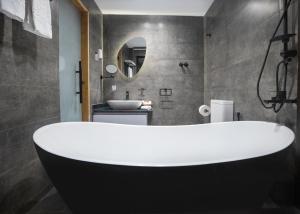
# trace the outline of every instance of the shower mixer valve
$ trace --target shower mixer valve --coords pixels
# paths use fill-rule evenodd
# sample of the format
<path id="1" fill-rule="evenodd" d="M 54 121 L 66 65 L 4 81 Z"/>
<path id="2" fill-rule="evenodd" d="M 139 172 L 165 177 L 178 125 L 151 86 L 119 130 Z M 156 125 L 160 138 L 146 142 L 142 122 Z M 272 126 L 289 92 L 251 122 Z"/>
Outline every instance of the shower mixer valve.
<path id="1" fill-rule="evenodd" d="M 271 98 L 271 100 L 264 100 L 265 103 L 269 104 L 273 104 L 273 105 L 277 104 L 286 103 L 297 103 L 297 99 L 287 99 L 287 95 L 286 97 L 287 92 L 285 91 L 279 91 L 276 96 Z"/>

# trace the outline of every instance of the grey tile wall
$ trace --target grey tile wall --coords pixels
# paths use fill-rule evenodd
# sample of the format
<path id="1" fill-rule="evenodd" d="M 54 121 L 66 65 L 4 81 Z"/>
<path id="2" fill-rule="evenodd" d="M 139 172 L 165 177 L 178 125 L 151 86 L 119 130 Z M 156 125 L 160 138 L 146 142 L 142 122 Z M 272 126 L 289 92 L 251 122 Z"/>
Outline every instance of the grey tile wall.
<path id="1" fill-rule="evenodd" d="M 130 93 L 130 99 L 145 99 L 153 101 L 154 108 L 152 121 L 152 125 L 172 125 L 201 123 L 202 119 L 198 113 L 198 107 L 203 104 L 203 93 L 204 87 L 203 78 L 204 74 L 203 65 L 204 61 L 203 56 L 204 47 L 203 42 L 203 17 L 179 17 L 157 16 L 128 16 L 104 15 L 104 67 L 109 64 L 113 64 L 117 65 L 117 53 L 124 43 L 134 37 L 143 37 L 146 39 L 147 47 L 146 59 L 140 72 L 134 80 L 130 81 L 126 80 L 118 73 L 114 80 L 108 79 L 104 80 L 104 96 L 105 100 L 112 99 L 125 99 L 125 93 L 127 89 Z M 159 93 L 159 88 L 169 88 L 173 89 L 173 96 L 169 99 L 174 101 L 171 109 L 162 109 L 160 106 L 161 99 Z M 178 63 L 186 61 L 190 64 L 189 68 L 183 72 Z M 145 88 L 145 97 L 139 96 L 138 88 Z M 117 84 L 117 91 L 113 92 L 111 88 L 112 84 Z"/>
<path id="2" fill-rule="evenodd" d="M 285 106 L 278 115 L 269 110 L 265 110 L 261 105 L 256 95 L 256 85 L 260 69 L 268 43 L 279 20 L 282 10 L 282 4 L 281 0 L 225 0 L 227 1 L 216 0 L 208 12 L 205 17 L 205 33 L 212 36 L 205 36 L 205 86 L 204 95 L 205 103 L 209 105 L 210 99 L 231 99 L 235 101 L 235 112 L 241 112 L 242 120 L 259 120 L 274 121 L 285 124 L 295 129 L 297 106 L 289 104 Z M 282 49 L 282 43 L 276 43 L 272 48 L 261 85 L 262 95 L 266 99 L 273 95 L 275 90 L 275 70 L 276 66 L 281 59 L 279 54 Z M 289 70 L 289 78 L 288 82 L 290 97 L 295 98 L 297 94 L 297 60 L 295 60 Z M 289 28 L 291 33 L 297 33 L 297 6 L 293 4 L 290 10 L 290 24 Z M 293 40 L 290 45 L 295 47 L 297 41 Z"/>
<path id="3" fill-rule="evenodd" d="M 58 76 L 58 1 L 52 1 L 51 3 L 53 22 L 53 39 L 51 40 L 41 38 L 23 30 L 21 23 L 12 20 L 1 14 L 0 17 L 0 120 L 0 213 L 7 214 L 23 213 L 30 209 L 51 187 L 51 185 L 46 175 L 36 154 L 32 138 L 33 132 L 38 128 L 47 124 L 59 121 L 59 99 Z"/>
<path id="4" fill-rule="evenodd" d="M 100 77 L 102 73 L 102 68 L 103 68 L 101 59 L 98 61 L 95 60 L 95 53 L 98 49 L 102 49 L 103 39 L 103 16 L 99 10 L 98 12 L 96 12 L 90 13 L 89 19 L 90 19 L 89 23 L 90 23 L 90 73 L 90 94 L 91 104 L 97 104 L 101 102 L 102 98 L 102 94 L 101 92 L 102 88 L 102 84 L 100 80 Z"/>

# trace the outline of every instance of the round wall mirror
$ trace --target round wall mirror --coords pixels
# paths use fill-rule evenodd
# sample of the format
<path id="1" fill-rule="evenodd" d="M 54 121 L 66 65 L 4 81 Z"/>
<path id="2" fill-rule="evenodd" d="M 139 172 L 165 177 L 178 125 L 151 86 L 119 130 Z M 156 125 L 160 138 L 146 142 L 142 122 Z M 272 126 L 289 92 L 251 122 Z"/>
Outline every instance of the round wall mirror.
<path id="1" fill-rule="evenodd" d="M 117 67 L 114 65 L 107 65 L 106 67 L 106 71 L 111 74 L 113 74 L 117 72 Z"/>
<path id="2" fill-rule="evenodd" d="M 133 78 L 134 76 L 138 74 L 144 63 L 145 58 L 146 54 L 146 40 L 141 37 L 137 37 L 130 40 L 126 43 L 123 46 L 119 51 L 118 54 L 118 67 L 122 74 L 123 74 L 129 79 Z"/>

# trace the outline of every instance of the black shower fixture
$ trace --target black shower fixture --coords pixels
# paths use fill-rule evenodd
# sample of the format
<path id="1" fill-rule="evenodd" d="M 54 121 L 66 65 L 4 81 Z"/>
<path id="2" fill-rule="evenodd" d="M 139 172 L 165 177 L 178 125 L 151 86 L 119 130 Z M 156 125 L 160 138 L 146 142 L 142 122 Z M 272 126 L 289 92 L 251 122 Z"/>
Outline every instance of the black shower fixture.
<path id="1" fill-rule="evenodd" d="M 288 65 L 292 62 L 293 58 L 297 56 L 297 50 L 293 49 L 289 49 L 288 45 L 290 40 L 297 35 L 295 34 L 288 34 L 288 10 L 291 4 L 292 0 L 284 0 L 284 11 L 269 43 L 265 57 L 263 63 L 259 76 L 257 84 L 257 95 L 260 101 L 264 108 L 268 109 L 272 109 L 277 114 L 282 108 L 284 104 L 289 103 L 295 103 L 298 101 L 295 99 L 289 99 L 287 95 L 287 83 Z M 280 54 L 282 60 L 278 64 L 276 70 L 276 95 L 269 100 L 263 100 L 260 94 L 260 84 L 263 72 L 264 72 L 267 60 L 269 55 L 270 49 L 273 43 L 280 41 L 283 43 L 283 50 Z M 276 35 L 282 23 L 283 21 L 283 35 Z M 279 75 L 280 75 L 280 71 L 284 72 L 283 80 L 283 84 L 281 83 Z"/>
<path id="2" fill-rule="evenodd" d="M 180 62 L 179 65 L 181 68 L 185 68 L 184 67 L 188 68 L 189 67 L 189 63 L 187 62 L 182 63 L 184 62 Z"/>

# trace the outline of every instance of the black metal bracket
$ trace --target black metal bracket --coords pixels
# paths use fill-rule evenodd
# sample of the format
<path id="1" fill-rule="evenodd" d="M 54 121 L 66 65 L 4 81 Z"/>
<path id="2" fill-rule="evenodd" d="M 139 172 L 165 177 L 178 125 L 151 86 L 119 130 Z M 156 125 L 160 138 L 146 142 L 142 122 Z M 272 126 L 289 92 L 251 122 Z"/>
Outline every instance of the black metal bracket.
<path id="1" fill-rule="evenodd" d="M 291 62 L 292 59 L 290 58 L 293 58 L 297 56 L 297 50 L 293 49 L 295 50 L 287 50 L 280 53 L 280 56 L 284 58 L 285 59 L 289 59 Z"/>
<path id="2" fill-rule="evenodd" d="M 83 81 L 82 74 L 82 68 L 81 61 L 79 61 L 79 70 L 74 72 L 77 74 L 79 74 L 79 91 L 75 91 L 77 92 L 75 93 L 80 95 L 80 103 L 82 103 L 83 99 L 82 87 L 84 83 Z"/>
<path id="3" fill-rule="evenodd" d="M 113 79 L 114 77 L 114 75 L 106 76 L 101 75 L 100 78 L 101 80 L 106 79 Z"/>
<path id="4" fill-rule="evenodd" d="M 271 42 L 280 41 L 285 42 L 289 42 L 290 38 L 294 37 L 297 35 L 295 34 L 282 34 L 284 35 L 280 35 L 275 37 L 270 40 Z"/>
<path id="5" fill-rule="evenodd" d="M 270 100 L 264 100 L 265 103 L 270 104 L 279 104 L 284 103 L 295 104 L 297 103 L 297 99 L 292 99 L 280 100 L 274 99 L 274 97 Z"/>
<path id="6" fill-rule="evenodd" d="M 277 96 L 271 98 L 271 100 L 265 100 L 263 101 L 267 104 L 276 104 L 291 103 L 289 104 L 297 103 L 297 99 L 287 99 L 286 96 L 286 91 L 280 91 L 277 95 Z"/>

